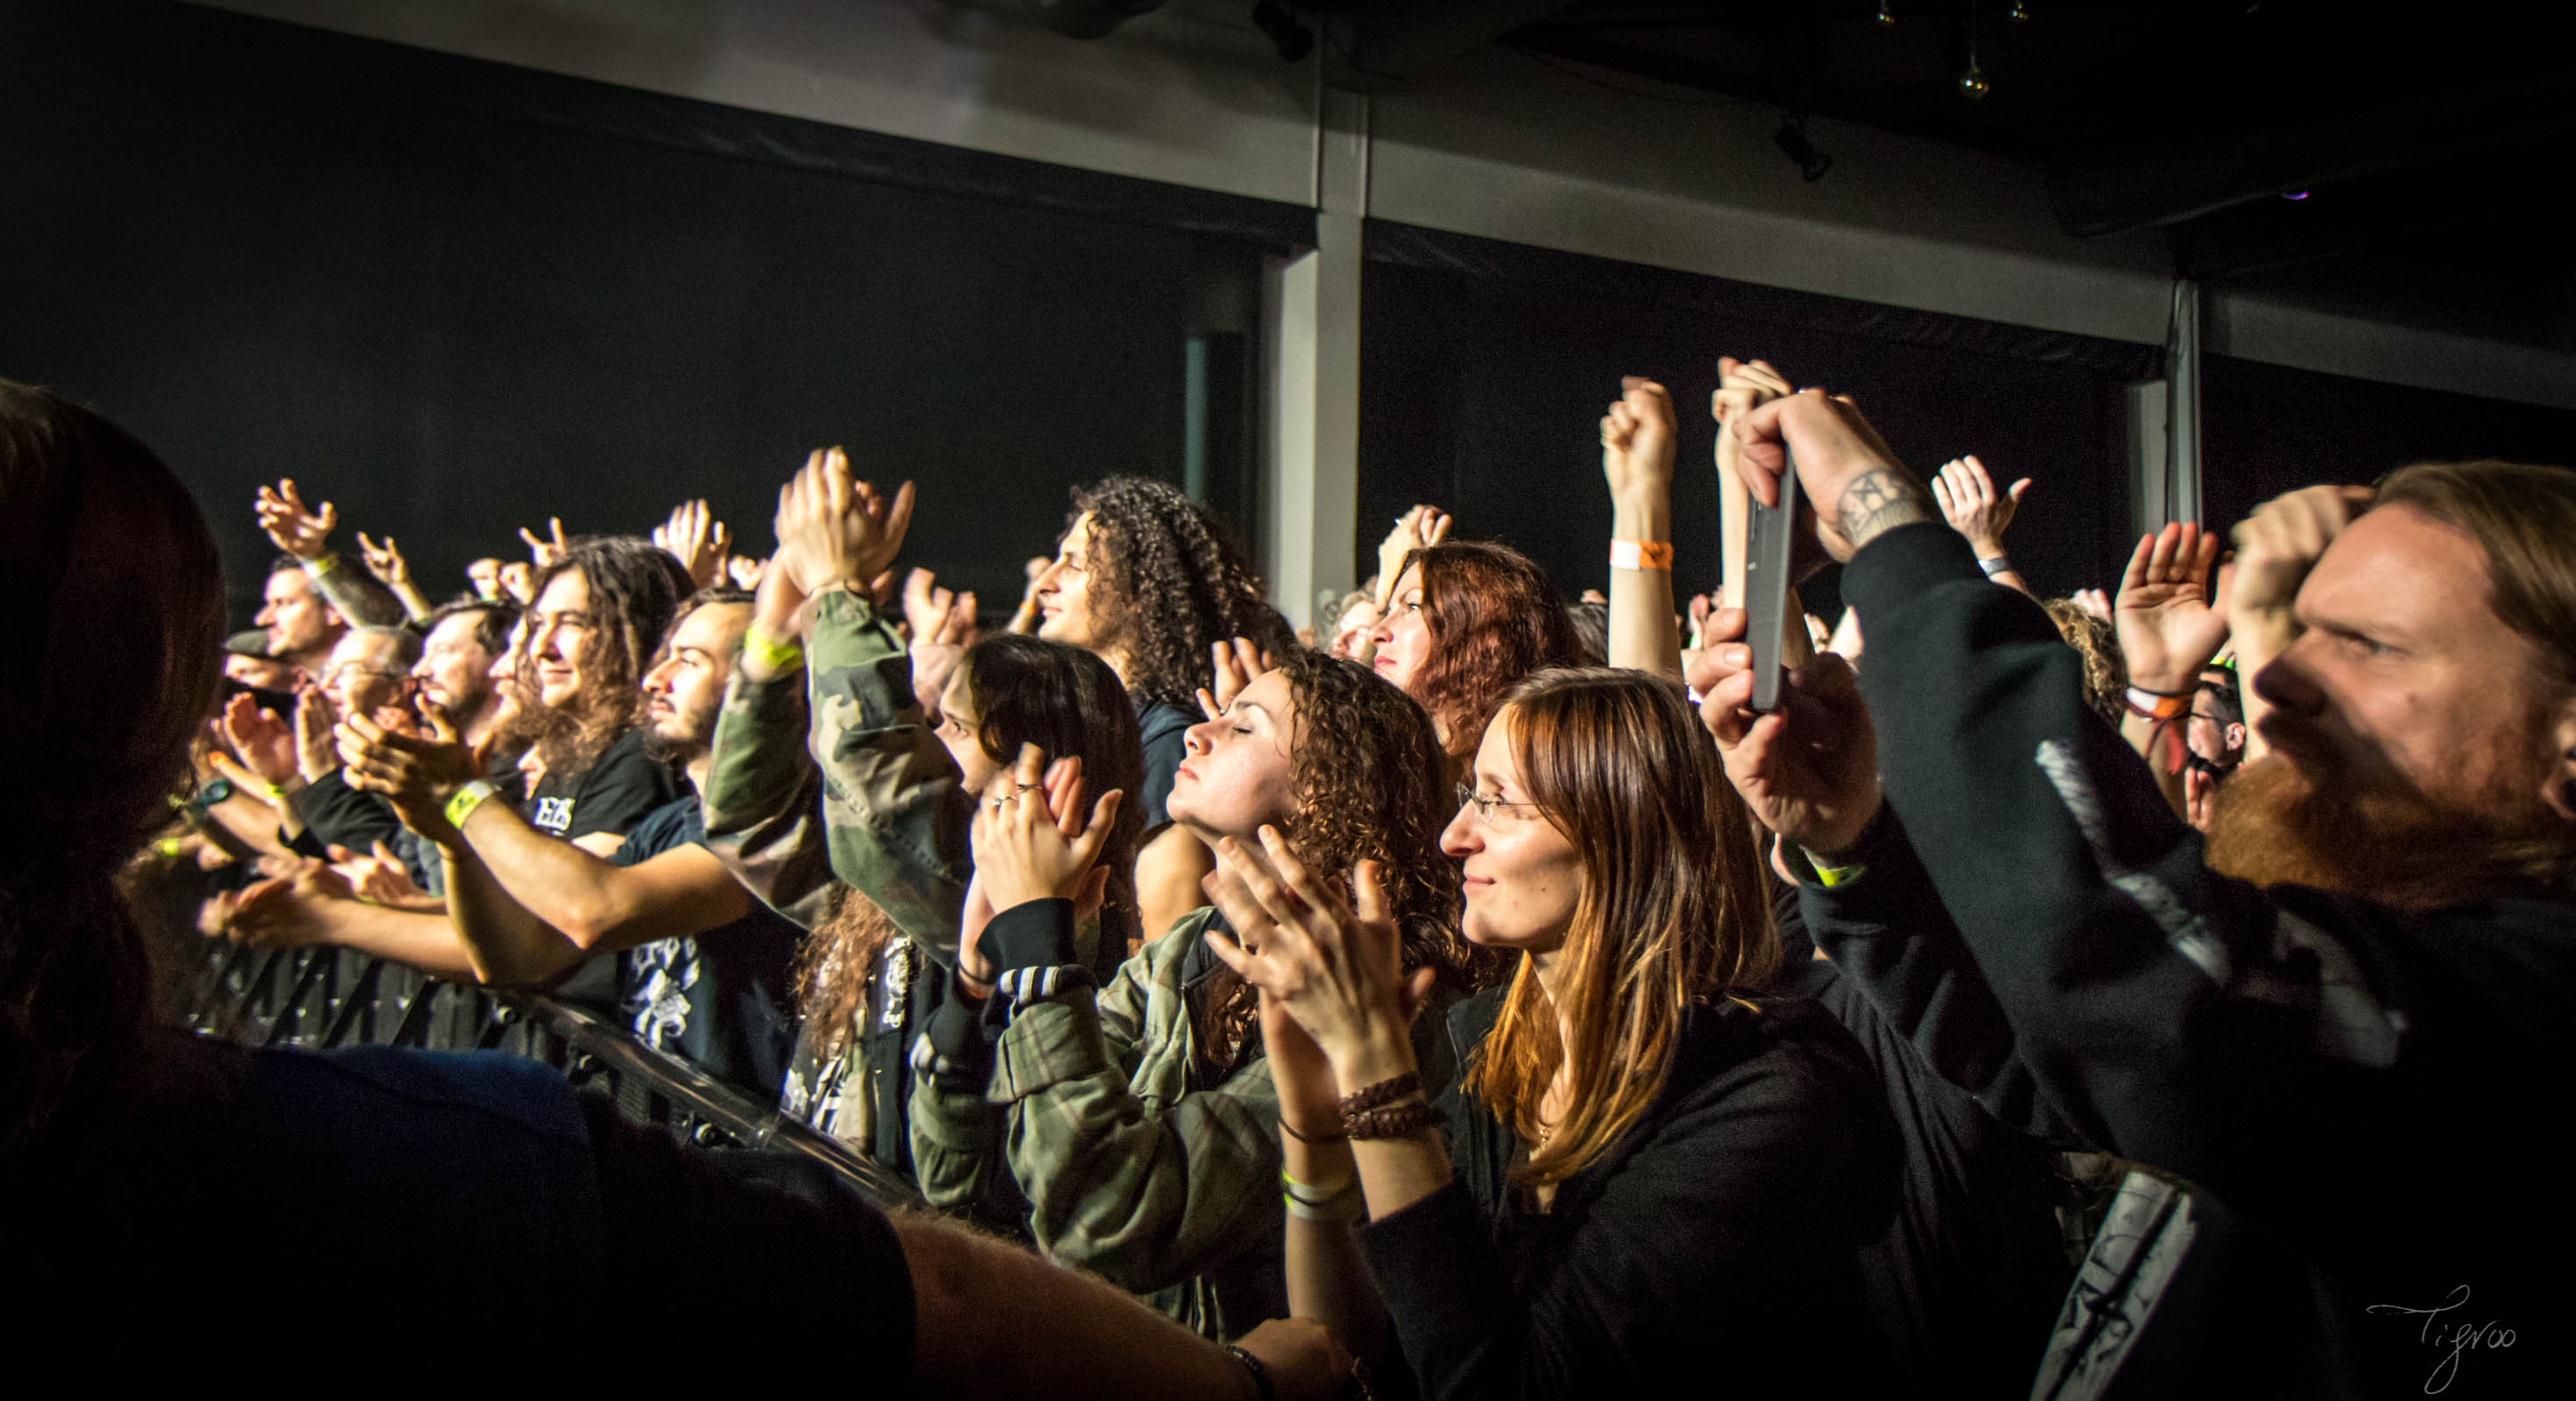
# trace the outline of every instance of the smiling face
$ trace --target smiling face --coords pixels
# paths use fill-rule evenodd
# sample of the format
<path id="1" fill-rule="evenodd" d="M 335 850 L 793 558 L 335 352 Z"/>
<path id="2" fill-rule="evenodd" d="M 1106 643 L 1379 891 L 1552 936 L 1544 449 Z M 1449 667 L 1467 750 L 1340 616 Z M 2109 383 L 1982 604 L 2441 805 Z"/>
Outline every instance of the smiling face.
<path id="1" fill-rule="evenodd" d="M 1039 637 L 1097 650 L 1104 636 L 1093 611 L 1092 583 L 1096 564 L 1092 548 L 1092 513 L 1085 512 L 1066 533 L 1055 560 L 1039 576 L 1037 593 L 1041 616 Z"/>
<path id="2" fill-rule="evenodd" d="M 1226 836 L 1257 844 L 1260 824 L 1287 824 L 1295 810 L 1295 767 L 1292 756 L 1297 720 L 1292 692 L 1284 673 L 1272 670 L 1255 679 L 1240 692 L 1222 716 L 1191 728 L 1186 735 L 1188 758 L 1179 766 L 1166 810 L 1173 820 L 1213 845 Z"/>
<path id="3" fill-rule="evenodd" d="M 1432 641 L 1423 595 L 1421 571 L 1418 562 L 1400 575 L 1386 614 L 1377 624 L 1373 634 L 1376 648 L 1373 664 L 1379 675 L 1409 694 L 1415 694 L 1415 684 L 1430 656 Z"/>
<path id="4" fill-rule="evenodd" d="M 421 658 L 412 670 L 422 700 L 459 721 L 475 716 L 488 704 L 492 694 L 491 674 L 495 660 L 485 649 L 478 636 L 484 614 L 466 611 L 441 619 L 424 640 Z"/>
<path id="5" fill-rule="evenodd" d="M 663 657 L 649 670 L 642 684 L 647 697 L 646 722 L 655 750 L 669 757 L 693 757 L 703 752 L 710 740 L 752 611 L 748 605 L 712 603 L 691 610 L 675 627 Z"/>
<path id="6" fill-rule="evenodd" d="M 525 664 L 532 669 L 539 700 L 548 707 L 561 708 L 570 705 L 580 692 L 582 655 L 593 633 L 588 582 L 579 569 L 566 567 L 557 572 L 529 610 L 530 639 Z"/>
<path id="7" fill-rule="evenodd" d="M 1545 954 L 1563 946 L 1585 884 L 1581 853 L 1532 800 L 1522 776 L 1508 707 L 1487 727 L 1472 770 L 1473 793 L 1492 802 L 1490 818 L 1473 802 L 1463 803 L 1442 836 L 1442 851 L 1461 862 L 1464 909 L 1461 932 L 1475 944 Z"/>

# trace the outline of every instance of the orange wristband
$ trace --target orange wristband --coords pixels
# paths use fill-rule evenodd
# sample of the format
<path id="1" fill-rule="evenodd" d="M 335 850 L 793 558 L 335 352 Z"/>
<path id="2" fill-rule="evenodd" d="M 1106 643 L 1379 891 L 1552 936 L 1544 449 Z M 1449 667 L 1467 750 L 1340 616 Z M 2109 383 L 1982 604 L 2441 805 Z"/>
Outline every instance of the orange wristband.
<path id="1" fill-rule="evenodd" d="M 1610 561 L 1612 569 L 1671 571 L 1674 557 L 1673 544 L 1663 541 L 1632 541 L 1615 539 L 1611 542 Z"/>

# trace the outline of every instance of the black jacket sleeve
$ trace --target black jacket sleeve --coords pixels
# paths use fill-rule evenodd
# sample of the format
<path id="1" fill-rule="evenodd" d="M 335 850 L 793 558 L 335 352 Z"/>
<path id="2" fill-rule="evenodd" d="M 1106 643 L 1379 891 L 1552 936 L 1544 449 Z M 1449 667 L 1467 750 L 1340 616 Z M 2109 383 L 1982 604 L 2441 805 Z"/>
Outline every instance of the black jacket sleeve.
<path id="1" fill-rule="evenodd" d="M 378 796 L 349 788 L 341 770 L 335 769 L 301 789 L 294 801 L 309 833 L 322 844 L 340 846 L 362 856 L 378 840 L 390 842 L 404 829 L 388 803 Z"/>
<path id="2" fill-rule="evenodd" d="M 2294 887 L 2257 888 L 2206 869 L 2199 837 L 2170 812 L 2141 760 L 2079 700 L 2078 660 L 2029 598 L 1983 581 L 1962 538 L 1930 522 L 1889 531 L 1859 552 L 1842 582 L 1871 639 L 1861 684 L 1875 721 L 1888 797 L 2006 1016 L 2038 1092 L 2093 1142 L 2186 1176 L 2300 1236 L 2319 1257 L 2357 1260 L 2412 1245 L 2428 1257 L 2475 1245 L 2443 1205 L 2487 1190 L 2492 1164 L 2515 1157 L 2536 1104 L 2555 1102 L 2576 1059 L 2576 911 L 2555 903 L 2513 900 L 2419 915 Z"/>
<path id="3" fill-rule="evenodd" d="M 1815 945 L 1864 992 L 1879 1016 L 1942 1078 L 1974 1095 L 1979 1105 L 2007 1127 L 2069 1147 L 2087 1147 L 2064 1117 L 2047 1103 L 2017 1052 L 2012 1028 L 1893 813 L 1886 812 L 1848 859 L 1863 867 L 1859 877 L 1833 887 L 1803 881 L 1797 889 L 1798 913 Z"/>

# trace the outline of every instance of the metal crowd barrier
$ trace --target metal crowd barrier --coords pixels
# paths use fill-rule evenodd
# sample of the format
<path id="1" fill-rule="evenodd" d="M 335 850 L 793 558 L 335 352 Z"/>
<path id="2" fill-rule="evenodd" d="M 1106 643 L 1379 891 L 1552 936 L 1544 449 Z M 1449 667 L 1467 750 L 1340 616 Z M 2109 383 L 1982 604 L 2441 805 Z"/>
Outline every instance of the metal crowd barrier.
<path id="1" fill-rule="evenodd" d="M 637 1041 L 627 1030 L 583 1009 L 537 995 L 452 984 L 391 961 L 337 948 L 262 950 L 220 944 L 187 993 L 188 1023 L 197 1031 L 253 1046 L 291 1046 L 313 1049 L 368 1045 L 503 1052 L 539 1059 L 563 1071 L 575 1085 L 601 1087 L 630 1121 L 661 1126 L 709 1150 L 779 1152 L 816 1161 L 881 1210 L 920 1208 L 924 1202 L 909 1185 L 877 1163 L 682 1060 Z"/>

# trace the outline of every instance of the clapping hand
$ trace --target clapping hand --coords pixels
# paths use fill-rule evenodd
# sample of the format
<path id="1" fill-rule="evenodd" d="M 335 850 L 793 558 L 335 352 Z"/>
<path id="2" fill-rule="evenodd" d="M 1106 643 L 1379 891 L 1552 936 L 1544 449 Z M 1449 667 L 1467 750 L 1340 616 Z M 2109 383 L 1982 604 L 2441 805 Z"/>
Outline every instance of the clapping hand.
<path id="1" fill-rule="evenodd" d="M 909 645 L 915 694 L 925 713 L 937 715 L 947 684 L 962 661 L 965 650 L 977 641 L 976 602 L 973 592 L 956 593 L 937 587 L 934 573 L 918 568 L 909 571 L 901 597 L 910 634 Z"/>
<path id="2" fill-rule="evenodd" d="M 295 777 L 299 769 L 295 735 L 288 721 L 263 707 L 249 694 L 237 693 L 227 701 L 217 722 L 219 735 L 239 759 L 242 767 L 264 784 L 282 784 Z M 227 760 L 220 749 L 208 756 L 220 768 Z"/>
<path id="3" fill-rule="evenodd" d="M 1347 1087 L 1354 1068 L 1375 1053 L 1409 1057 L 1409 1026 L 1430 992 L 1435 972 L 1426 967 L 1407 974 L 1403 968 L 1401 939 L 1375 861 L 1358 862 L 1351 876 L 1352 895 L 1309 871 L 1274 826 L 1263 825 L 1258 849 L 1229 836 L 1220 843 L 1220 865 L 1203 885 L 1235 934 L 1232 938 L 1211 928 L 1206 937 L 1210 948 L 1229 967 L 1279 1005 L 1312 1038 Z"/>
<path id="4" fill-rule="evenodd" d="M 280 550 L 304 562 L 319 559 L 328 552 L 328 536 L 337 524 L 336 508 L 329 502 L 323 502 L 318 511 L 308 510 L 293 479 L 282 479 L 275 488 L 260 486 L 255 499 L 255 514 L 260 527 Z"/>
<path id="5" fill-rule="evenodd" d="M 891 498 L 880 495 L 870 483 L 854 480 L 842 449 L 813 451 L 804 468 L 782 488 L 774 525 L 784 556 L 797 571 L 802 591 L 812 595 L 837 586 L 876 597 L 876 590 L 892 588 L 891 566 L 907 531 L 914 504 L 914 486 L 906 481 Z"/>
<path id="6" fill-rule="evenodd" d="M 271 875 L 239 891 L 221 894 L 209 903 L 209 919 L 228 939 L 262 949 L 307 947 L 328 941 L 327 904 L 332 901 L 354 901 L 358 895 L 345 876 L 321 860 L 289 857 L 281 874 Z"/>
<path id="7" fill-rule="evenodd" d="M 1104 896 L 1109 872 L 1098 863 L 1124 799 L 1123 790 L 1111 789 L 1086 808 L 1078 755 L 1049 762 L 1041 748 L 1025 744 L 1013 766 L 996 774 L 979 802 L 970 830 L 977 895 L 983 907 L 981 919 L 969 919 L 960 946 L 960 970 L 974 986 L 989 986 L 993 972 L 977 946 L 991 916 L 1037 899 L 1067 899 L 1085 911 L 1096 909 Z"/>
<path id="8" fill-rule="evenodd" d="M 1212 720 L 1224 714 L 1238 694 L 1256 678 L 1275 667 L 1275 660 L 1246 638 L 1236 637 L 1232 641 L 1211 643 L 1214 688 L 1198 688 L 1197 699 L 1206 717 Z"/>
<path id="9" fill-rule="evenodd" d="M 1722 609 L 1710 616 L 1710 646 L 1691 663 L 1690 682 L 1703 695 L 1702 720 L 1718 743 L 1726 772 L 1758 822 L 1813 852 L 1841 852 L 1856 842 L 1883 802 L 1876 769 L 1874 730 L 1849 662 L 1828 652 L 1789 673 L 1780 708 L 1760 715 L 1749 709 L 1754 680 L 1749 648 L 1741 644 L 1746 616 L 1740 609 Z"/>
<path id="10" fill-rule="evenodd" d="M 406 826 L 430 840 L 451 843 L 461 836 L 445 816 L 445 805 L 467 784 L 484 776 L 484 765 L 469 746 L 460 741 L 444 717 L 432 713 L 428 736 L 407 735 L 364 716 L 347 717 L 335 730 L 338 753 L 346 765 L 347 780 L 353 788 L 385 796 Z"/>
<path id="11" fill-rule="evenodd" d="M 2125 570 L 2114 605 L 2113 620 L 2132 686 L 2160 694 L 2179 695 L 2193 691 L 2200 673 L 2226 642 L 2230 627 L 2223 600 L 2214 608 L 2209 601 L 2209 582 L 2219 545 L 2218 538 L 2193 523 L 2179 521 L 2141 538 Z"/>

